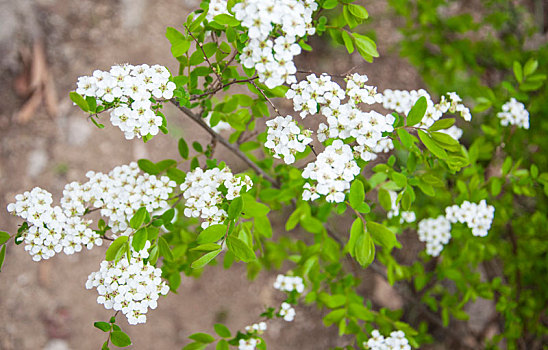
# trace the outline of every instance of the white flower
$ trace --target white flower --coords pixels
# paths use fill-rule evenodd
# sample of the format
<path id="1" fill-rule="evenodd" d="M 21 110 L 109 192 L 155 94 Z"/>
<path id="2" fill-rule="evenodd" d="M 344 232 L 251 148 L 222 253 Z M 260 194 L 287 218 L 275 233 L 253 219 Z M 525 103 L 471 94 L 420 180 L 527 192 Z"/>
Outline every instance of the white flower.
<path id="1" fill-rule="evenodd" d="M 529 129 L 529 112 L 526 110 L 524 105 L 512 97 L 511 99 L 502 106 L 502 112 L 497 113 L 497 117 L 501 119 L 500 121 L 502 126 L 515 125 L 525 129 Z"/>

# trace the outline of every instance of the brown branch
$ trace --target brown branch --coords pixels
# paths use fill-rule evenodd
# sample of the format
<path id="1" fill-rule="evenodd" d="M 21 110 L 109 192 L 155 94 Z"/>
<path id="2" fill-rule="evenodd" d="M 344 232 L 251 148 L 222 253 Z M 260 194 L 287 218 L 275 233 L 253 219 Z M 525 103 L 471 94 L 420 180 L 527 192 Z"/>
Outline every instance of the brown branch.
<path id="1" fill-rule="evenodd" d="M 277 114 L 278 116 L 282 116 L 281 114 L 270 98 L 266 96 L 266 95 L 262 89 L 258 87 L 256 83 L 253 81 L 249 82 L 258 90 L 263 97 L 272 107 Z"/>
<path id="2" fill-rule="evenodd" d="M 216 68 L 215 69 L 207 56 L 207 55 L 202 45 L 192 33 L 188 27 L 189 26 L 184 25 L 189 35 L 190 35 L 202 52 L 205 60 L 214 72 L 220 84 L 221 83 L 222 85 L 222 79 L 218 72 Z"/>
<path id="3" fill-rule="evenodd" d="M 270 182 L 274 187 L 279 188 L 280 184 L 273 178 L 269 175 L 254 162 L 250 159 L 234 144 L 232 144 L 227 140 L 215 132 L 200 116 L 196 114 L 186 107 L 179 104 L 176 100 L 172 99 L 171 102 L 180 110 L 191 119 L 199 125 L 203 129 L 210 134 L 211 137 L 215 139 L 222 144 L 243 161 L 257 173 L 266 180 Z"/>
<path id="4" fill-rule="evenodd" d="M 239 83 L 248 83 L 258 78 L 259 77 L 255 76 L 247 79 L 236 80 L 236 79 L 229 82 L 225 84 L 223 84 L 213 89 L 201 94 L 197 95 L 192 95 L 190 98 L 191 101 L 207 96 L 214 94 L 223 89 L 231 85 Z"/>

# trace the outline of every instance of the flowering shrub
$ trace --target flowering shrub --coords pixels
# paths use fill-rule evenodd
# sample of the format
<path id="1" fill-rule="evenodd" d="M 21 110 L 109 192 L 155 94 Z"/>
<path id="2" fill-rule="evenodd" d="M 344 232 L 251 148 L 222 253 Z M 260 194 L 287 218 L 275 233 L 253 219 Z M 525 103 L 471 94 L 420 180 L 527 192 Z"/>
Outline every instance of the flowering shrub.
<path id="1" fill-rule="evenodd" d="M 146 322 L 149 310 L 161 303 L 160 295 L 181 290 L 181 273 L 193 276 L 218 260 L 228 269 L 237 261 L 247 264 L 250 279 L 264 268 L 290 268 L 272 286 L 286 295 L 281 305 L 267 308 L 251 325 L 233 334 L 224 324 L 215 324 L 215 335 L 195 332 L 184 349 L 202 349 L 215 342 L 217 349 L 267 349 L 262 336 L 268 329 L 268 321 L 277 317 L 291 323 L 299 314 L 299 304 L 313 304 L 328 310 L 322 320 L 326 327 L 337 325 L 340 335 L 350 335 L 346 349 L 408 349 L 441 340 L 458 348 L 517 346 L 518 341 L 535 343 L 547 334 L 544 310 L 547 298 L 529 286 L 541 288 L 540 280 L 524 276 L 545 276 L 545 265 L 529 259 L 545 260 L 547 174 L 545 157 L 537 166 L 521 152 L 513 159 L 511 138 L 527 139 L 529 125 L 537 125 L 541 117 L 526 111 L 527 93 L 542 88 L 545 80 L 510 97 L 490 91 L 490 100 L 476 103 L 452 90 L 438 92 L 439 98 L 425 90 L 376 89 L 365 74 L 300 71 L 294 57 L 311 48 L 306 41 L 313 35 L 325 35 L 370 63 L 378 54 L 374 40 L 353 30 L 369 17 L 366 9 L 350 0 L 211 0 L 190 14 L 180 29 L 167 28 L 172 54 L 180 64 L 178 75 L 159 65 L 120 65 L 79 78 L 71 98 L 99 128 L 107 110 L 112 124 L 120 128 L 127 139 L 142 138 L 144 142 L 170 130 L 160 108 L 170 102 L 212 137 L 208 146 L 192 141 L 196 155 L 191 157 L 187 139 L 178 140 L 179 160 L 167 159 L 156 163 L 145 159 L 115 168 L 107 174 L 88 172 L 86 183 L 67 183 L 59 206 L 52 207 L 52 195 L 39 188 L 17 195 L 7 210 L 23 220 L 16 234 L 0 233 L 0 267 L 10 238 L 25 245 L 33 260 L 47 259 L 62 251 L 69 254 L 109 242 L 100 270 L 89 275 L 86 288 L 97 288 L 97 302 L 116 314 L 107 321 L 97 321 L 94 326 L 109 334 L 103 348 L 128 346 L 132 342 L 116 322 L 120 311 L 132 325 Z M 376 306 L 358 291 L 365 268 L 386 279 L 421 316 L 419 321 L 404 310 L 394 311 Z M 474 335 L 466 323 L 466 305 L 480 298 L 497 300 L 497 332 L 488 336 L 485 330 Z M 250 167 L 243 174 L 234 174 L 226 163 L 213 157 L 219 143 Z M 518 84 L 539 74 L 537 61 L 529 58 L 523 67 L 517 60 L 513 67 Z M 399 259 L 398 250 L 406 251 L 416 236 L 426 247 L 406 265 Z M 283 232 L 273 232 L 269 212 L 291 208 Z M 516 335 L 520 329 L 514 318 L 528 316 L 536 323 L 527 340 Z M 213 97 L 237 84 L 248 88 L 249 94 L 225 94 L 222 101 Z M 294 110 L 288 115 L 281 115 L 276 98 L 289 100 Z M 290 232 L 298 228 L 311 234 L 311 239 L 298 239 Z M 523 313 L 515 310 L 527 295 L 532 298 Z M 478 128 L 482 133 L 469 142 L 467 132 Z M 500 106 L 476 119 L 474 111 L 483 112 L 491 106 Z M 87 215 L 95 211 L 102 217 L 94 223 Z M 310 130 L 301 125 L 306 117 L 315 126 Z"/>

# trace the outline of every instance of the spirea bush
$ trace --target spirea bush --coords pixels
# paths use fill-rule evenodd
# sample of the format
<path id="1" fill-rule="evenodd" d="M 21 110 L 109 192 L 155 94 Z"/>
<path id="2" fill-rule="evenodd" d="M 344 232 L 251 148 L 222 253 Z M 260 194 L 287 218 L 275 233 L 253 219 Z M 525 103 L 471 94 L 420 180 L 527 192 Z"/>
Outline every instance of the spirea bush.
<path id="1" fill-rule="evenodd" d="M 214 324 L 215 334 L 194 333 L 183 349 L 267 349 L 263 336 L 271 319 L 280 318 L 290 325 L 305 304 L 326 310 L 322 322 L 327 327 L 336 327 L 349 343 L 339 349 L 410 349 L 437 342 L 452 348 L 540 348 L 548 335 L 546 282 L 548 177 L 546 155 L 548 143 L 534 134 L 548 127 L 537 101 L 546 85 L 545 65 L 540 65 L 534 53 L 522 51 L 514 41 L 513 61 L 499 63 L 502 79 L 477 96 L 475 70 L 461 93 L 459 84 L 407 91 L 396 86 L 380 91 L 366 74 L 303 71 L 294 59 L 304 51 L 314 50 L 308 43 L 313 35 L 357 53 L 375 69 L 373 59 L 379 56 L 375 42 L 357 27 L 369 18 L 367 9 L 351 0 L 204 0 L 179 28 L 167 28 L 166 35 L 179 68 L 175 73 L 160 65 L 119 65 L 79 78 L 70 97 L 100 129 L 106 121 L 119 128 L 127 139 L 140 138 L 145 142 L 170 131 L 161 107 L 169 102 L 212 137 L 209 145 L 181 138 L 178 143 L 179 158 L 153 162 L 144 158 L 106 173 L 88 172 L 86 181 L 67 183 L 57 206 L 48 191 L 37 187 L 16 196 L 6 209 L 22 222 L 16 233 L 0 232 L 0 267 L 10 241 L 23 245 L 35 261 L 105 245 L 105 259 L 91 269 L 85 287 L 98 291 L 97 303 L 114 312 L 109 320 L 99 320 L 93 325 L 107 335 L 101 349 L 130 346 L 131 340 L 117 323 L 117 317 L 126 317 L 129 325 L 143 324 L 168 292 L 184 292 L 180 274 L 199 278 L 209 265 L 220 263 L 227 269 L 239 262 L 246 264 L 251 280 L 263 269 L 284 269 L 271 286 L 285 296 L 283 301 L 250 318 L 247 328 L 232 331 L 222 324 Z M 443 11 L 424 13 L 418 25 L 408 23 L 408 41 L 401 47 L 418 64 L 428 64 L 421 71 L 449 78 L 453 71 L 425 55 L 420 45 L 412 46 L 413 34 L 433 35 L 448 50 L 463 50 L 462 45 L 451 46 L 423 26 L 430 21 L 443 27 Z M 391 283 L 407 304 L 399 311 L 375 305 L 360 289 L 364 272 L 369 270 Z M 496 311 L 480 332 L 470 329 L 466 306 L 480 298 L 494 300 Z M 237 175 L 214 153 L 221 145 L 247 165 L 249 170 Z M 391 0 L 398 13 L 409 18 L 439 2 L 418 1 L 416 11 L 408 4 Z M 460 15 L 449 26 L 464 31 L 473 19 Z M 422 251 L 403 262 L 399 253 L 412 247 L 421 246 Z M 286 223 L 271 225 L 272 212 L 279 212 Z M 247 89 L 247 93 L 232 93 L 234 84 Z M 292 108 L 280 111 L 283 98 Z M 89 216 L 94 211 L 101 218 L 94 222 Z M 309 234 L 296 236 L 297 229 Z M 417 60 L 419 53 L 428 59 Z"/>

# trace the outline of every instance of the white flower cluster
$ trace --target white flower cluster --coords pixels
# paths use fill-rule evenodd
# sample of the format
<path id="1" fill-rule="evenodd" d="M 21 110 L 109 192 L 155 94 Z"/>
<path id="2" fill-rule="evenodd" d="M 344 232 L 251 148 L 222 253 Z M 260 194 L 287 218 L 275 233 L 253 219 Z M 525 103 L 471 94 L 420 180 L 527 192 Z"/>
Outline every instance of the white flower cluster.
<path id="1" fill-rule="evenodd" d="M 251 333 L 255 333 L 260 334 L 267 330 L 267 324 L 264 322 L 258 322 L 260 323 L 256 323 L 250 326 L 246 326 L 245 328 L 246 332 Z"/>
<path id="2" fill-rule="evenodd" d="M 210 0 L 209 5 L 208 12 L 206 16 L 207 21 L 212 21 L 214 17 L 221 14 L 225 14 L 228 12 L 227 9 L 227 0 Z"/>
<path id="3" fill-rule="evenodd" d="M 215 168 L 204 171 L 200 168 L 197 168 L 187 174 L 185 181 L 180 187 L 183 192 L 183 196 L 186 202 L 184 212 L 185 217 L 192 217 L 204 219 L 201 225 L 204 229 L 211 225 L 220 224 L 227 218 L 227 212 L 219 206 L 226 200 L 230 201 L 239 196 L 241 191 L 244 187 L 246 192 L 253 188 L 253 183 L 249 176 L 245 175 L 244 177 L 234 176 L 228 167 L 221 169 Z M 228 190 L 225 195 L 218 189 L 222 184 Z"/>
<path id="4" fill-rule="evenodd" d="M 260 340 L 256 338 L 251 338 L 247 339 L 241 339 L 239 340 L 238 349 L 241 350 L 255 350 L 257 345 L 259 344 Z"/>
<path id="5" fill-rule="evenodd" d="M 439 216 L 435 219 L 431 218 L 425 219 L 419 222 L 418 230 L 419 240 L 426 243 L 426 251 L 428 255 L 435 256 L 439 255 L 444 245 L 448 243 L 451 237 L 451 224 L 459 222 L 465 224 L 471 229 L 473 236 L 486 237 L 493 221 L 495 209 L 494 206 L 488 205 L 484 199 L 478 203 L 472 203 L 468 201 L 464 201 L 461 205 L 454 205 L 445 208 L 446 216 Z"/>
<path id="6" fill-rule="evenodd" d="M 249 41 L 240 54 L 240 61 L 245 68 L 255 68 L 260 81 L 270 88 L 281 85 L 285 82 L 292 83 L 296 81 L 295 74 L 296 68 L 293 62 L 293 57 L 300 54 L 301 48 L 297 43 L 300 38 L 315 33 L 315 29 L 312 24 L 312 15 L 318 6 L 315 0 L 247 0 L 234 5 L 233 10 L 236 18 L 242 22 L 242 26 L 248 29 Z"/>
<path id="7" fill-rule="evenodd" d="M 274 151 L 274 158 L 282 158 L 286 164 L 291 164 L 295 162 L 295 156 L 297 153 L 304 152 L 308 144 L 312 142 L 310 130 L 301 131 L 300 127 L 295 122 L 291 116 L 281 117 L 283 116 L 279 116 L 266 122 L 267 128 L 267 140 L 264 146 Z"/>
<path id="8" fill-rule="evenodd" d="M 103 304 L 106 309 L 113 309 L 117 311 L 121 311 L 128 319 L 128 323 L 133 325 L 146 322 L 146 314 L 149 308 L 155 309 L 160 295 L 165 295 L 169 292 L 169 288 L 161 278 L 161 269 L 155 267 L 143 261 L 149 256 L 148 250 L 151 242 L 147 241 L 144 249 L 138 252 L 132 252 L 131 258 L 129 262 L 126 256 L 116 263 L 111 261 L 103 261 L 99 271 L 90 274 L 86 283 L 86 289 L 96 288 L 99 295 L 96 302 Z"/>
<path id="9" fill-rule="evenodd" d="M 440 102 L 435 104 L 428 92 L 423 89 L 407 91 L 387 89 L 383 91 L 383 107 L 407 115 L 418 99 L 423 95 L 427 101 L 427 109 L 424 117 L 418 125 L 420 127 L 428 128 L 436 121 L 440 119 L 446 112 L 455 113 L 459 113 L 464 120 L 471 121 L 472 116 L 470 110 L 462 103 L 462 99 L 454 92 L 447 93 L 447 97 L 442 95 Z"/>
<path id="10" fill-rule="evenodd" d="M 116 167 L 107 174 L 90 171 L 85 175 L 90 179 L 85 183 L 81 184 L 74 182 L 65 187 L 62 204 L 74 212 L 80 214 L 84 213 L 86 204 L 90 203 L 92 207 L 100 208 L 101 216 L 108 218 L 108 224 L 113 234 L 126 235 L 133 231 L 129 226 L 129 220 L 140 207 L 146 207 L 147 211 L 152 212 L 169 208 L 167 200 L 177 184 L 166 176 L 158 177 L 154 175 L 142 174 L 136 162 Z"/>
<path id="11" fill-rule="evenodd" d="M 375 86 L 366 85 L 368 77 L 356 73 L 345 78 L 346 91 L 328 75 L 323 74 L 319 77 L 313 74 L 307 76 L 305 80 L 292 84 L 285 97 L 292 100 L 294 109 L 303 118 L 309 115 L 322 114 L 326 119 L 328 124 L 320 123 L 317 132 L 318 141 L 323 142 L 334 139 L 335 150 L 330 145 L 323 151 L 329 155 L 320 154 L 315 162 L 308 164 L 303 173 L 303 178 L 309 178 L 318 182 L 317 186 L 307 183 L 303 192 L 303 200 L 314 200 L 323 195 L 327 196 L 326 200 L 332 202 L 344 202 L 344 193 L 350 186 L 350 182 L 361 172 L 354 160 L 360 158 L 365 161 L 375 160 L 379 152 L 388 152 L 395 147 L 386 133 L 394 132 L 395 117 L 391 114 L 382 115 L 375 111 L 364 112 L 358 107 L 363 104 L 370 105 L 382 103 L 385 108 L 407 114 L 420 96 L 425 96 L 428 105 L 426 115 L 418 127 L 428 127 L 441 118 L 445 112 L 459 113 L 468 122 L 471 118 L 470 110 L 462 104 L 459 96 L 455 93 L 447 93 L 448 99 L 443 95 L 440 103 L 434 104 L 425 90 L 413 91 L 389 90 L 379 93 Z M 462 130 L 453 125 L 450 129 L 439 130 L 458 140 L 462 135 Z M 414 220 L 412 213 L 405 213 L 402 218 L 409 222 Z M 342 171 L 340 164 L 345 164 L 346 170 Z M 340 166 L 334 172 L 333 164 Z M 335 144 L 338 140 L 342 144 Z M 321 170 L 322 174 L 317 173 Z"/>
<path id="12" fill-rule="evenodd" d="M 443 249 L 444 245 L 448 243 L 451 237 L 451 222 L 442 215 L 441 215 L 436 218 L 429 218 L 421 220 L 418 225 L 418 234 L 420 242 L 426 242 L 426 253 L 431 256 L 437 257 Z"/>
<path id="13" fill-rule="evenodd" d="M 288 276 L 279 274 L 274 284 L 274 288 L 281 291 L 288 292 L 296 291 L 301 294 L 304 290 L 304 286 L 303 279 L 298 276 Z"/>
<path id="14" fill-rule="evenodd" d="M 127 65 L 115 65 L 108 71 L 95 70 L 92 76 L 83 76 L 78 79 L 76 92 L 85 97 L 92 97 L 97 99 L 98 105 L 109 105 L 113 103 L 113 109 L 110 114 L 110 120 L 113 125 L 118 127 L 124 132 L 126 139 L 158 134 L 159 128 L 163 122 L 163 118 L 154 112 L 151 97 L 157 100 L 162 99 L 171 99 L 176 86 L 170 79 L 170 72 L 163 66 L 157 65 L 149 66 L 144 64 L 139 66 Z"/>
<path id="15" fill-rule="evenodd" d="M 391 201 L 391 208 L 389 212 L 388 210 L 387 217 L 390 219 L 394 217 L 400 216 L 400 224 L 404 222 L 411 223 L 416 221 L 416 216 L 415 212 L 411 211 L 400 211 L 400 206 L 397 202 L 397 198 L 398 194 L 394 191 L 388 191 Z"/>
<path id="16" fill-rule="evenodd" d="M 459 223 L 464 223 L 471 229 L 473 236 L 486 237 L 493 221 L 495 209 L 494 206 L 488 205 L 484 199 L 478 203 L 472 203 L 468 201 L 464 201 L 461 205 L 454 205 L 446 208 L 446 218 L 452 223 L 461 222 Z"/>
<path id="17" fill-rule="evenodd" d="M 373 330 L 371 334 L 372 337 L 366 342 L 364 342 L 364 348 L 372 350 L 411 350 L 411 347 L 403 331 L 394 331 L 390 333 L 390 336 L 385 338 L 378 330 Z"/>
<path id="18" fill-rule="evenodd" d="M 305 188 L 303 195 L 303 200 L 315 200 L 321 195 L 325 195 L 328 202 L 335 202 L 339 203 L 344 201 L 345 196 L 344 192 L 350 188 L 351 181 L 359 174 L 361 170 L 354 159 L 354 155 L 350 146 L 337 139 L 331 145 L 327 146 L 323 152 L 318 155 L 316 160 L 308 164 L 304 169 L 302 174 L 303 178 L 317 181 L 317 185 L 313 186 L 309 184 L 305 184 Z"/>
<path id="19" fill-rule="evenodd" d="M 501 119 L 500 121 L 503 126 L 514 125 L 525 129 L 529 129 L 529 113 L 526 109 L 524 105 L 512 97 L 511 99 L 502 106 L 502 112 L 497 113 L 497 117 Z"/>
<path id="20" fill-rule="evenodd" d="M 285 321 L 290 322 L 294 320 L 296 314 L 295 310 L 289 303 L 285 302 L 281 303 L 281 308 L 279 312 L 279 316 L 282 317 Z"/>
<path id="21" fill-rule="evenodd" d="M 52 207 L 52 194 L 40 188 L 36 187 L 31 190 L 15 196 L 16 202 L 8 204 L 7 211 L 25 220 L 29 226 L 19 239 L 25 242 L 25 248 L 35 261 L 52 258 L 56 253 L 63 252 L 68 255 L 81 251 L 83 245 L 89 249 L 102 245 L 102 238 L 88 227 L 91 221 L 84 220 L 81 216 L 75 215 L 64 205 Z"/>

